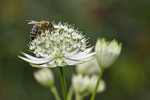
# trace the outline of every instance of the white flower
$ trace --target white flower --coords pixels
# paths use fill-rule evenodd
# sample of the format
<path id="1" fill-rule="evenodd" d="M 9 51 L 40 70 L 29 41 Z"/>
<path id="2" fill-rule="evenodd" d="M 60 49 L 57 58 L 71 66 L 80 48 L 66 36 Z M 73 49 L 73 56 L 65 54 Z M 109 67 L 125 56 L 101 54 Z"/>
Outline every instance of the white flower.
<path id="1" fill-rule="evenodd" d="M 74 89 L 76 93 L 80 94 L 86 92 L 88 88 L 89 79 L 88 76 L 82 76 L 82 74 L 77 74 L 79 75 L 75 75 L 72 77 L 72 81 L 73 89 Z"/>
<path id="2" fill-rule="evenodd" d="M 18 57 L 28 62 L 34 67 L 53 67 L 70 65 L 74 65 L 85 62 L 90 60 L 92 60 L 88 58 L 96 53 L 91 53 L 93 47 L 91 47 L 87 46 L 88 40 L 82 34 L 82 33 L 77 30 L 75 30 L 73 26 L 69 25 L 66 23 L 59 23 L 57 24 L 53 23 L 54 27 L 54 29 L 52 32 L 48 31 L 43 32 L 34 39 L 29 45 L 29 50 L 33 52 L 37 57 L 34 57 L 25 53 L 22 54 L 26 57 L 22 57 L 20 56 Z"/>
<path id="3" fill-rule="evenodd" d="M 95 47 L 96 55 L 96 57 L 97 61 L 101 68 L 106 68 L 110 66 L 115 62 L 119 55 L 121 51 L 122 46 L 121 42 L 120 44 L 116 41 L 114 40 L 110 42 L 107 42 L 104 38 L 102 39 L 98 39 Z"/>
<path id="4" fill-rule="evenodd" d="M 95 89 L 98 79 L 98 76 L 97 75 L 93 75 L 93 77 L 92 75 L 89 81 L 89 84 L 88 89 L 90 93 L 93 93 Z M 104 91 L 106 87 L 104 80 L 100 80 L 99 87 L 98 85 L 97 93 L 100 93 Z"/>
<path id="5" fill-rule="evenodd" d="M 76 69 L 77 73 L 80 73 L 86 75 L 99 74 L 100 70 L 100 68 L 95 58 L 94 60 L 81 64 L 77 65 Z"/>
<path id="6" fill-rule="evenodd" d="M 51 70 L 47 68 L 43 68 L 35 72 L 33 73 L 35 74 L 33 74 L 36 80 L 42 85 L 46 87 L 50 87 L 49 88 L 53 87 L 54 83 L 54 78 L 53 74 Z"/>
<path id="7" fill-rule="evenodd" d="M 83 94 L 88 94 L 88 95 L 94 92 L 98 79 L 98 76 L 96 75 L 91 75 L 93 76 L 84 75 L 84 76 L 81 74 L 77 74 L 79 75 L 74 75 L 72 78 L 72 82 L 73 88 L 75 91 L 77 93 L 82 95 Z M 106 83 L 102 80 L 101 79 L 98 87 L 97 93 L 103 92 L 105 89 L 106 88 L 105 84 Z"/>

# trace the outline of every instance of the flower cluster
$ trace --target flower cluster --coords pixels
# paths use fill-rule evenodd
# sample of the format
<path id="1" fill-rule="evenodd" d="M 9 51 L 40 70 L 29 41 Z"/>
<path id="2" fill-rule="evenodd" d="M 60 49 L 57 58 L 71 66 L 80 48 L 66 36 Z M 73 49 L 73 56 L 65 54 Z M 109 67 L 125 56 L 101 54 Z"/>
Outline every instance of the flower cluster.
<path id="1" fill-rule="evenodd" d="M 85 96 L 92 95 L 91 100 L 94 100 L 97 93 L 100 93 L 104 91 L 106 87 L 105 82 L 105 81 L 101 79 L 104 69 L 105 69 L 111 66 L 116 60 L 120 54 L 122 48 L 122 44 L 114 40 L 110 42 L 105 40 L 104 38 L 101 39 L 99 38 L 96 43 L 95 48 L 95 52 L 92 52 L 93 47 L 89 46 L 88 45 L 88 39 L 85 38 L 85 36 L 71 25 L 66 24 L 68 23 L 63 23 L 59 22 L 57 25 L 54 21 L 53 25 L 54 29 L 52 30 L 46 30 L 37 35 L 36 38 L 29 43 L 29 51 L 31 51 L 36 57 L 30 55 L 25 53 L 21 53 L 26 57 L 18 56 L 22 59 L 29 63 L 31 66 L 41 68 L 43 68 L 36 72 L 34 72 L 34 76 L 37 81 L 42 85 L 46 87 L 50 88 L 56 99 L 56 100 L 60 100 L 60 97 L 54 84 L 54 78 L 53 74 L 51 70 L 44 67 L 49 67 L 53 68 L 59 66 L 60 71 L 61 85 L 62 83 L 63 99 L 66 100 L 72 100 L 73 93 L 75 93 L 75 96 L 76 100 L 83 100 Z M 63 69 L 63 67 L 68 65 L 76 65 L 76 71 L 77 73 L 72 76 L 72 84 L 69 90 L 68 96 L 67 98 L 67 93 L 65 83 L 65 79 Z"/>
<path id="2" fill-rule="evenodd" d="M 83 64 L 80 64 L 76 66 L 77 75 L 73 75 L 72 80 L 73 89 L 74 89 L 76 95 L 78 95 L 78 97 L 82 98 L 82 99 L 87 96 L 93 93 L 95 89 L 98 79 L 98 75 L 100 72 L 101 71 L 100 68 L 97 63 L 96 59 L 93 60 L 88 62 L 87 62 Z M 104 81 L 102 80 L 101 80 L 98 86 L 97 94 L 98 93 L 100 93 L 104 91 L 106 86 Z"/>

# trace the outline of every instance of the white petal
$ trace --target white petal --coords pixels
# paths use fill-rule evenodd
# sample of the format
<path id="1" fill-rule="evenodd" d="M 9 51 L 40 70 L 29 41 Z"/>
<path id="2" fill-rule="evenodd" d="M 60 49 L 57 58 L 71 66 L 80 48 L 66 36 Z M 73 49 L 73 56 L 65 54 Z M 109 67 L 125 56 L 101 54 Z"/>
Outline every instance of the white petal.
<path id="1" fill-rule="evenodd" d="M 32 60 L 38 60 L 36 61 L 41 60 L 45 60 L 45 58 L 38 58 L 30 55 L 22 52 L 23 55 Z"/>
<path id="2" fill-rule="evenodd" d="M 63 58 L 63 59 L 67 64 L 68 65 L 75 65 L 79 63 L 79 61 L 72 60 L 67 58 Z"/>
<path id="3" fill-rule="evenodd" d="M 49 66 L 46 66 L 46 64 L 41 65 L 37 65 L 32 63 L 28 63 L 33 67 L 40 68 L 47 67 Z"/>
<path id="4" fill-rule="evenodd" d="M 87 49 L 83 52 L 80 52 L 72 53 L 68 55 L 64 55 L 69 58 L 70 57 L 74 56 L 74 58 L 78 57 L 80 54 L 80 58 L 82 56 L 84 56 L 91 52 L 93 48 L 93 47 Z"/>
<path id="5" fill-rule="evenodd" d="M 86 62 L 90 61 L 94 59 L 94 57 L 89 57 L 85 59 L 79 60 L 79 64 L 82 64 Z"/>
<path id="6" fill-rule="evenodd" d="M 95 51 L 94 53 L 86 54 L 83 52 L 81 52 L 75 55 L 71 55 L 73 56 L 67 57 L 68 58 L 74 60 L 79 60 L 87 58 L 91 56 L 95 55 Z"/>
<path id="7" fill-rule="evenodd" d="M 71 56 L 75 54 L 80 50 L 78 49 L 76 49 L 76 50 L 70 53 L 64 55 L 67 57 Z"/>
<path id="8" fill-rule="evenodd" d="M 87 53 L 91 52 L 94 47 L 91 47 L 87 49 L 83 52 Z"/>
<path id="9" fill-rule="evenodd" d="M 50 60 L 32 60 L 24 57 L 18 56 L 18 57 L 27 62 L 29 62 L 35 64 L 42 64 L 48 62 Z"/>

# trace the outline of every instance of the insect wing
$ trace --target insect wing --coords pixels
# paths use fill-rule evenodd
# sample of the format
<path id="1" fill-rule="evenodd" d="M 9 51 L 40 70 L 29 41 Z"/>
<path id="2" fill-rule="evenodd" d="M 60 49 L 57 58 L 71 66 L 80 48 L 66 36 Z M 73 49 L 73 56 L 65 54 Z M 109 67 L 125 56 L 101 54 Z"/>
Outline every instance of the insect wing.
<path id="1" fill-rule="evenodd" d="M 36 21 L 32 20 L 26 20 L 29 21 L 28 24 L 40 24 L 41 22 Z"/>

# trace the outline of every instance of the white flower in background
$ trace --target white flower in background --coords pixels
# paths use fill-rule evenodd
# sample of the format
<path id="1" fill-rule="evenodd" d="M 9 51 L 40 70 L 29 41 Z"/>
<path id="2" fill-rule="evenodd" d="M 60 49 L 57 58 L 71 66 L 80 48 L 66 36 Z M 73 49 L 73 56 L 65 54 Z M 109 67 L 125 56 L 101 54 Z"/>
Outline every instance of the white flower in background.
<path id="1" fill-rule="evenodd" d="M 90 60 L 92 60 L 88 58 L 96 53 L 91 53 L 93 47 L 91 47 L 87 46 L 88 41 L 82 33 L 77 30 L 75 30 L 73 26 L 69 25 L 66 23 L 57 23 L 59 24 L 54 23 L 53 26 L 54 26 L 54 30 L 52 32 L 48 31 L 43 32 L 29 44 L 29 50 L 33 52 L 37 57 L 34 57 L 25 53 L 22 54 L 26 57 L 22 57 L 20 56 L 18 57 L 28 62 L 34 67 L 53 67 L 70 65 L 74 65 L 85 62 Z"/>
<path id="2" fill-rule="evenodd" d="M 81 74 L 77 74 L 79 75 L 74 75 L 72 79 L 72 82 L 73 88 L 75 91 L 77 93 L 82 95 L 83 94 L 88 94 L 88 95 L 94 92 L 98 79 L 98 76 L 96 75 L 91 75 L 93 76 L 84 75 L 84 76 Z M 98 87 L 97 93 L 103 92 L 105 90 L 106 86 L 104 81 L 102 80 L 101 79 Z"/>
<path id="3" fill-rule="evenodd" d="M 100 70 L 100 68 L 95 58 L 94 60 L 81 64 L 77 65 L 76 69 L 77 73 L 80 73 L 86 75 L 99 74 Z"/>
<path id="4" fill-rule="evenodd" d="M 39 70 L 35 72 L 34 71 L 34 75 L 33 73 L 35 79 L 42 85 L 46 87 L 49 87 L 50 88 L 54 86 L 54 78 L 53 73 L 50 69 L 46 68 L 43 68 Z"/>
<path id="5" fill-rule="evenodd" d="M 89 84 L 88 89 L 90 93 L 93 93 L 95 89 L 98 79 L 98 76 L 96 75 L 95 75 L 91 76 L 91 78 L 89 80 Z M 106 87 L 105 82 L 102 80 L 101 79 L 98 87 L 97 92 L 98 93 L 100 93 L 104 91 Z"/>
<path id="6" fill-rule="evenodd" d="M 121 51 L 122 46 L 121 42 L 120 44 L 116 41 L 114 40 L 110 42 L 106 41 L 104 38 L 102 39 L 99 38 L 96 43 L 95 49 L 96 55 L 96 57 L 97 61 L 101 68 L 106 68 L 110 66 L 115 62 L 119 55 Z"/>
<path id="7" fill-rule="evenodd" d="M 76 93 L 80 94 L 86 92 L 88 88 L 89 78 L 88 76 L 84 76 L 81 74 L 77 74 L 79 75 L 75 75 L 72 77 L 72 81 L 73 89 L 74 89 Z"/>

